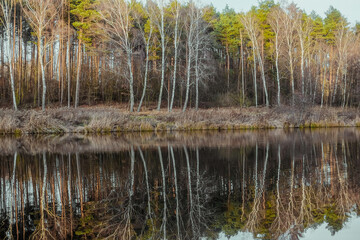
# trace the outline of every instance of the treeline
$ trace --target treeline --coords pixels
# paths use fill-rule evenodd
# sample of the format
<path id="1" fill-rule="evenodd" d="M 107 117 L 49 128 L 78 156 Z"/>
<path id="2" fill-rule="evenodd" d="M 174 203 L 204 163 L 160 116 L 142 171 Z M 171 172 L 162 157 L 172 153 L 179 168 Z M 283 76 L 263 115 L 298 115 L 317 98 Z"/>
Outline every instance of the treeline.
<path id="1" fill-rule="evenodd" d="M 140 110 L 143 105 L 150 107 L 156 103 L 158 109 L 165 108 L 170 111 L 176 107 L 185 110 L 189 107 L 240 106 L 315 104 L 330 106 L 358 106 L 360 102 L 360 83 L 358 73 L 360 54 L 360 23 L 353 27 L 337 9 L 330 7 L 323 18 L 313 12 L 309 15 L 293 4 L 278 5 L 272 0 L 262 1 L 246 13 L 237 13 L 227 6 L 220 14 L 211 6 L 206 6 L 194 1 L 167 1 L 81 0 L 1 0 L 1 36 L 0 99 L 4 106 L 12 104 L 14 109 L 19 108 L 40 107 L 44 110 L 46 105 L 76 107 L 83 103 L 89 105 L 108 102 L 129 103 L 131 111 Z"/>

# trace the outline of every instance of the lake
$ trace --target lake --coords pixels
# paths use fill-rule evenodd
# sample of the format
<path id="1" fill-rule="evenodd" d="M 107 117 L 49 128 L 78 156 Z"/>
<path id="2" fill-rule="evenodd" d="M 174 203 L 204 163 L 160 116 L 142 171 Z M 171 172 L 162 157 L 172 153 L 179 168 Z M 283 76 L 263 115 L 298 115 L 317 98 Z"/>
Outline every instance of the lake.
<path id="1" fill-rule="evenodd" d="M 76 135 L 54 136 L 0 137 L 0 238 L 29 239 L 92 239 L 96 238 L 137 239 L 358 239 L 360 235 L 360 129 L 352 128 L 312 130 L 282 130 L 223 132 L 194 132 L 123 134 L 103 136 L 88 136 Z"/>

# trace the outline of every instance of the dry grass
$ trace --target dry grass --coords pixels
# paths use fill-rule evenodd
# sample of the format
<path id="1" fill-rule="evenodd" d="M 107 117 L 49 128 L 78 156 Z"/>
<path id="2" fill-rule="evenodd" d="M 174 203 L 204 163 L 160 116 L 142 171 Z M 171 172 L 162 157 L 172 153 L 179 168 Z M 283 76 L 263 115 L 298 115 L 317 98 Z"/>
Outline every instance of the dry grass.
<path id="1" fill-rule="evenodd" d="M 20 121 L 18 115 L 14 111 L 8 110 L 0 110 L 0 133 L 15 133 L 20 123 Z"/>
<path id="2" fill-rule="evenodd" d="M 171 113 L 164 111 L 149 111 L 138 113 L 130 113 L 121 108 L 107 107 L 90 107 L 75 109 L 60 108 L 54 109 L 49 109 L 44 112 L 35 110 L 22 111 L 14 112 L 16 111 L 6 109 L 0 110 L 0 133 L 14 133 L 35 134 L 42 133 L 51 134 L 74 133 L 98 133 L 123 132 L 168 131 L 219 130 L 258 129 L 287 128 L 304 128 L 327 127 L 350 127 L 359 126 L 360 120 L 359 112 L 355 109 L 327 108 L 314 107 L 310 108 L 296 108 L 285 106 L 280 108 L 229 108 L 203 109 L 198 111 L 192 110 L 183 113 L 179 110 L 176 110 Z"/>

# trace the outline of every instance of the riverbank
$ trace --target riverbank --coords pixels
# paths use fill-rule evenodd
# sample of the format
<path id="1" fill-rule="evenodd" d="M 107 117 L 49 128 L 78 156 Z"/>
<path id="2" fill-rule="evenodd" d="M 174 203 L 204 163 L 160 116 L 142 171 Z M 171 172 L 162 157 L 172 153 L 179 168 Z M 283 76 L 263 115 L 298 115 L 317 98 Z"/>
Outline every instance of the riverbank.
<path id="1" fill-rule="evenodd" d="M 230 130 L 263 129 L 304 128 L 354 127 L 360 127 L 360 112 L 356 109 L 328 108 L 313 107 L 309 108 L 294 108 L 285 106 L 280 108 L 226 108 L 194 110 L 189 110 L 183 113 L 179 110 L 175 110 L 171 114 L 166 111 L 149 111 L 138 113 L 130 113 L 123 108 L 100 106 L 95 107 L 84 107 L 76 109 L 59 108 L 47 109 L 44 113 L 40 110 L 28 110 L 16 111 L 5 109 L 0 109 L 0 134 L 56 134 L 75 133 L 90 134 L 94 133 L 99 134 L 104 134 L 112 132 L 146 132 L 212 130 Z"/>
<path id="2" fill-rule="evenodd" d="M 67 154 L 96 152 L 107 153 L 115 153 L 121 151 L 127 151 L 132 148 L 153 149 L 157 151 L 157 147 L 166 148 L 170 146 L 181 149 L 185 146 L 191 148 L 231 148 L 236 149 L 240 146 L 245 147 L 250 147 L 257 144 L 265 148 L 267 143 L 275 143 L 286 146 L 288 143 L 312 145 L 324 144 L 348 142 L 357 142 L 360 138 L 360 128 L 334 128 L 328 129 L 319 128 L 315 129 L 282 129 L 254 131 L 250 130 L 236 131 L 184 131 L 162 132 L 135 132 L 103 134 L 90 134 L 86 135 L 82 134 L 46 135 L 28 135 L 16 136 L 8 134 L 0 137 L 0 156 L 8 156 L 17 153 L 29 154 L 34 155 L 46 152 L 57 154 Z"/>

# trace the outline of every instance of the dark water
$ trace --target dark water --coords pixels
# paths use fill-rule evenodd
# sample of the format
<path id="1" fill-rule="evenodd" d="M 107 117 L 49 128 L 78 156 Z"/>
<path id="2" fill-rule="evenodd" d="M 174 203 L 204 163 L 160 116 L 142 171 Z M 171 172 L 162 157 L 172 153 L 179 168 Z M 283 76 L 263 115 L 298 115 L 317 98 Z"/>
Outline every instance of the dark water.
<path id="1" fill-rule="evenodd" d="M 91 239 L 95 238 L 126 239 L 330 239 L 360 239 L 360 188 L 360 129 L 332 129 L 311 131 L 253 131 L 245 132 L 176 134 L 134 134 L 99 137 L 68 136 L 54 137 L 0 138 L 0 238 L 31 239 Z"/>

